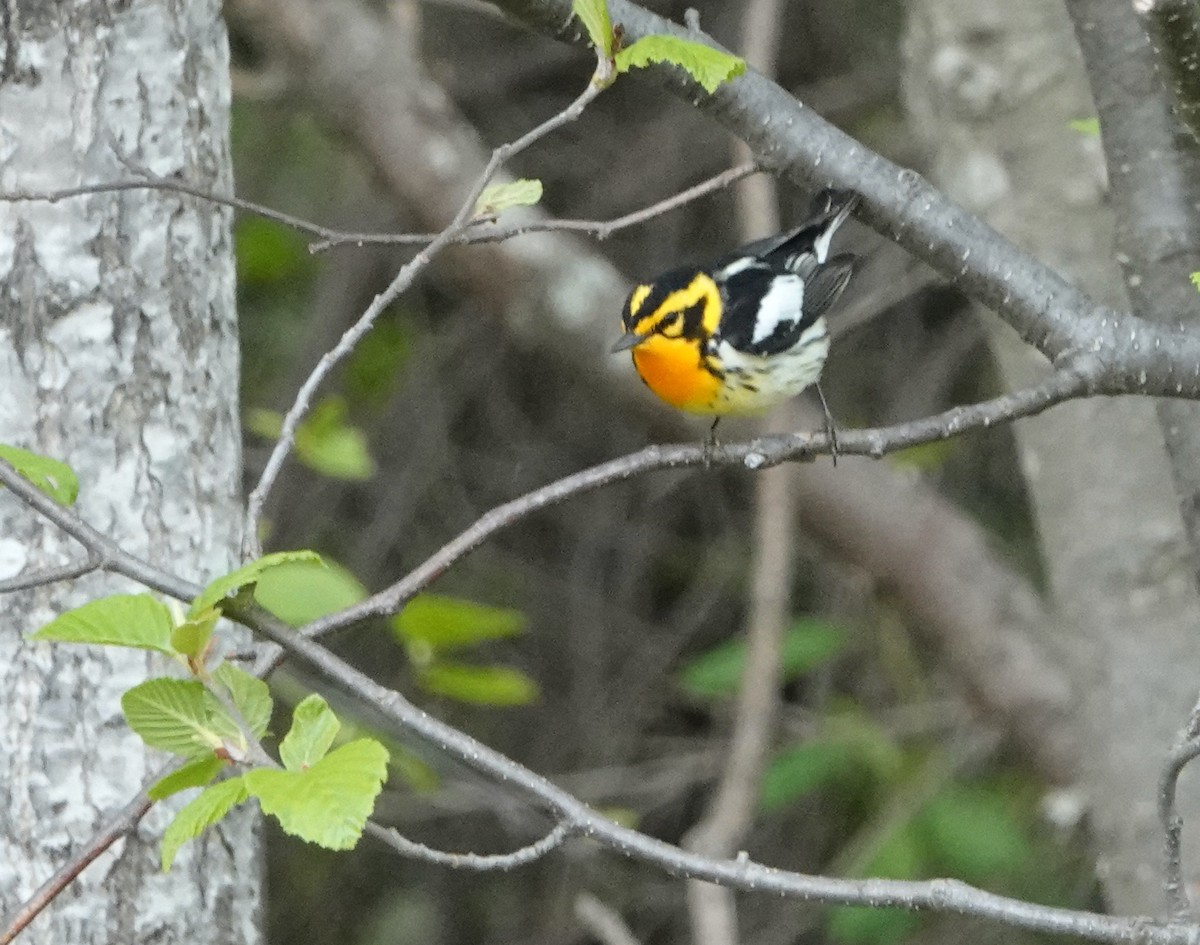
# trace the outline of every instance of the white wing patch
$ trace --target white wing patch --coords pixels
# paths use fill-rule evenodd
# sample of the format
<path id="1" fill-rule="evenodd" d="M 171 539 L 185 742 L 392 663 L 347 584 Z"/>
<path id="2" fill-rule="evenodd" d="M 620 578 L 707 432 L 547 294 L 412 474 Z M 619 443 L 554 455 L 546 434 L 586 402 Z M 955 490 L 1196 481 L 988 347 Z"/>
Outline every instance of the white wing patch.
<path id="1" fill-rule="evenodd" d="M 772 280 L 770 287 L 761 299 L 751 341 L 755 344 L 759 343 L 772 336 L 781 324 L 793 323 L 801 319 L 804 296 L 804 280 L 796 275 L 779 275 Z"/>

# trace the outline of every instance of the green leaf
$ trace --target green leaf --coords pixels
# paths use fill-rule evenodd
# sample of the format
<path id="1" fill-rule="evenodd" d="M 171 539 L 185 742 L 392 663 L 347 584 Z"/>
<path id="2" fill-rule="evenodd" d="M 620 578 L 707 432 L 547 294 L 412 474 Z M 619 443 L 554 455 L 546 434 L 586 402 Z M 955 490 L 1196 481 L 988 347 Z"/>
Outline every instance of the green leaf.
<path id="1" fill-rule="evenodd" d="M 959 441 L 949 439 L 932 441 L 903 449 L 889 455 L 888 460 L 890 465 L 897 469 L 908 469 L 925 472 L 932 472 L 941 469 L 957 450 Z"/>
<path id="2" fill-rule="evenodd" d="M 235 228 L 235 248 L 239 286 L 277 287 L 302 277 L 312 264 L 305 239 L 293 230 L 279 223 L 252 216 L 239 218 Z"/>
<path id="3" fill-rule="evenodd" d="M 220 612 L 213 608 L 184 621 L 172 630 L 170 640 L 172 648 L 178 653 L 191 658 L 199 657 L 207 646 L 220 616 Z"/>
<path id="4" fill-rule="evenodd" d="M 162 868 L 164 872 L 169 870 L 180 847 L 186 842 L 200 835 L 205 829 L 221 820 L 233 807 L 247 799 L 248 793 L 243 778 L 232 778 L 207 788 L 182 809 L 164 832 L 162 843 Z"/>
<path id="5" fill-rule="evenodd" d="M 100 645 L 114 645 L 150 650 L 175 655 L 171 640 L 174 623 L 169 609 L 160 601 L 149 595 L 116 595 L 93 601 L 62 614 L 33 634 L 32 639 Z"/>
<path id="6" fill-rule="evenodd" d="M 67 506 L 73 505 L 79 493 L 79 484 L 77 476 L 70 467 L 59 461 L 11 446 L 0 444 L 0 457 L 10 463 L 20 475 L 59 504 Z"/>
<path id="7" fill-rule="evenodd" d="M 212 673 L 214 679 L 224 686 L 242 718 L 256 738 L 261 738 L 265 735 L 270 721 L 273 705 L 268 686 L 265 682 L 231 663 L 223 662 Z"/>
<path id="8" fill-rule="evenodd" d="M 846 632 L 834 625 L 817 619 L 804 619 L 795 623 L 785 636 L 782 646 L 782 672 L 785 680 L 793 680 L 829 661 L 841 652 L 847 641 Z M 746 660 L 746 645 L 744 640 L 736 639 L 723 644 L 692 660 L 681 672 L 681 681 L 685 689 L 697 697 L 710 697 L 728 696 L 736 692 L 743 674 Z"/>
<path id="9" fill-rule="evenodd" d="M 476 215 L 491 216 L 513 207 L 536 205 L 541 200 L 543 193 L 543 185 L 539 179 L 519 179 L 507 183 L 492 185 L 484 189 L 477 201 L 475 209 Z"/>
<path id="10" fill-rule="evenodd" d="M 1069 122 L 1069 127 L 1076 132 L 1089 137 L 1099 137 L 1101 133 L 1100 120 L 1096 117 L 1081 119 L 1074 119 Z"/>
<path id="11" fill-rule="evenodd" d="M 361 481 L 370 478 L 375 473 L 375 465 L 368 448 L 365 434 L 358 428 L 347 424 L 348 411 L 343 398 L 331 397 L 319 402 L 297 429 L 295 439 L 297 457 L 306 465 L 323 475 L 346 481 Z"/>
<path id="12" fill-rule="evenodd" d="M 156 782 L 148 791 L 149 799 L 157 801 L 162 800 L 182 790 L 206 785 L 222 771 L 226 764 L 214 754 L 190 762 Z"/>
<path id="13" fill-rule="evenodd" d="M 610 17 L 606 0 L 572 0 L 572 11 L 582 22 L 592 44 L 608 58 L 612 58 L 614 39 Z"/>
<path id="14" fill-rule="evenodd" d="M 199 681 L 168 678 L 155 678 L 135 686 L 122 696 L 122 707 L 128 723 L 147 745 L 189 758 L 199 758 L 225 746 L 226 742 L 241 746 L 241 736 L 234 722 Z"/>
<path id="15" fill-rule="evenodd" d="M 315 552 L 305 550 L 271 553 L 211 582 L 193 602 L 188 611 L 188 618 L 194 618 L 208 609 L 225 603 L 227 598 L 244 587 L 255 584 L 263 573 L 281 565 L 299 562 L 310 562 L 320 563 L 321 559 Z"/>
<path id="16" fill-rule="evenodd" d="M 717 50 L 709 46 L 668 35 L 650 35 L 642 38 L 615 55 L 615 67 L 620 74 L 632 68 L 643 68 L 656 63 L 669 63 L 684 69 L 700 85 L 711 95 L 720 84 L 743 74 L 747 64 L 740 58 Z"/>
<path id="17" fill-rule="evenodd" d="M 276 818 L 285 832 L 324 847 L 337 850 L 354 848 L 361 834 L 387 773 L 388 752 L 380 743 L 371 739 L 361 739 L 339 747 L 305 770 L 292 772 L 259 767 L 243 775 L 251 794 L 257 797 L 264 812 Z"/>
<path id="18" fill-rule="evenodd" d="M 324 699 L 320 695 L 312 694 L 299 703 L 294 710 L 292 727 L 279 745 L 280 759 L 289 771 L 300 771 L 311 767 L 325 757 L 340 728 L 340 723 Z"/>
<path id="19" fill-rule="evenodd" d="M 250 408 L 245 413 L 243 421 L 246 430 L 265 439 L 278 439 L 281 435 L 284 416 L 281 412 L 260 408 Z"/>
<path id="20" fill-rule="evenodd" d="M 326 615 L 346 608 L 364 599 L 367 595 L 366 589 L 348 570 L 333 562 L 326 561 L 321 563 L 307 562 L 285 563 L 271 569 L 261 575 L 256 583 L 255 598 L 261 605 L 292 626 L 301 626 Z"/>
<path id="21" fill-rule="evenodd" d="M 1200 290 L 1200 272 L 1192 272 L 1189 277 L 1192 284 L 1199 292 Z"/>
<path id="22" fill-rule="evenodd" d="M 529 704 L 538 700 L 541 693 L 536 682 L 518 670 L 502 666 L 475 666 L 439 660 L 425 668 L 418 677 L 419 686 L 429 693 L 448 697 L 465 703 L 494 706 L 513 706 Z"/>
<path id="23" fill-rule="evenodd" d="M 1014 875 L 1026 869 L 1033 859 L 1033 849 L 1026 834 L 1011 812 L 1009 799 L 1001 789 L 951 785 L 931 801 L 920 814 L 917 822 L 927 836 L 931 852 L 950 874 L 972 883 L 985 883 L 999 875 Z"/>
<path id="24" fill-rule="evenodd" d="M 760 805 L 763 810 L 777 810 L 824 787 L 844 781 L 856 771 L 857 765 L 853 747 L 845 742 L 831 741 L 814 741 L 782 751 L 773 758 L 764 774 L 760 788 Z"/>
<path id="25" fill-rule="evenodd" d="M 520 611 L 480 604 L 460 599 L 431 594 L 422 594 L 412 599 L 392 621 L 393 631 L 405 645 L 419 644 L 427 651 L 443 653 L 457 650 L 487 641 L 519 635 L 525 629 L 526 619 Z"/>
<path id="26" fill-rule="evenodd" d="M 882 909 L 871 907 L 839 907 L 831 910 L 828 932 L 834 940 L 851 945 L 893 945 L 908 938 L 920 923 L 919 916 L 909 911 L 891 908 Z M 924 859 L 919 837 L 910 822 L 887 838 L 863 872 L 866 876 L 907 880 L 920 878 L 924 871 Z"/>

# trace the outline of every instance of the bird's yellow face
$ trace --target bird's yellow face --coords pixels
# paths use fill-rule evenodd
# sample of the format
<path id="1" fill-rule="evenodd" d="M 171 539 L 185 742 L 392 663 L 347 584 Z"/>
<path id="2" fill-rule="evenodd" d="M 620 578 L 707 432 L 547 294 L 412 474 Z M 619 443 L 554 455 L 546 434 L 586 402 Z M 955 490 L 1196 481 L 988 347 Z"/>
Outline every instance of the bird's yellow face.
<path id="1" fill-rule="evenodd" d="M 628 298 L 623 315 L 626 332 L 615 350 L 631 349 L 635 367 L 645 383 L 662 400 L 681 410 L 698 413 L 711 413 L 716 404 L 721 381 L 705 360 L 705 344 L 717 329 L 721 313 L 721 297 L 716 283 L 705 273 L 693 270 L 673 273 L 651 284 L 637 286 Z"/>

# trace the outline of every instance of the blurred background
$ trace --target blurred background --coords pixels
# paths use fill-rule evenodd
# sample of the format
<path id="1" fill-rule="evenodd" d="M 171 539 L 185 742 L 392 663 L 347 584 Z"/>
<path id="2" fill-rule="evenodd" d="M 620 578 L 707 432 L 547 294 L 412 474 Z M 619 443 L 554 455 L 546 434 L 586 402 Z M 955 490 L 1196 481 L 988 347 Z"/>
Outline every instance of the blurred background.
<path id="1" fill-rule="evenodd" d="M 1008 430 L 997 428 L 873 461 L 821 460 L 789 469 L 787 605 L 779 709 L 749 832 L 737 844 L 761 862 L 806 872 L 915 878 L 945 875 L 1042 902 L 1094 907 L 1098 900 L 1073 796 L 1054 787 L 1057 759 L 1029 744 L 1029 722 L 989 692 L 989 656 L 970 653 L 970 640 L 1013 633 L 1014 610 L 1036 625 L 1042 576 L 1028 504 Z M 334 641 L 340 652 L 435 713 L 641 831 L 678 844 L 705 814 L 727 751 L 756 574 L 756 476 L 737 469 L 658 473 L 574 498 L 505 530 L 456 566 L 395 622 L 357 627 Z M 556 232 L 445 252 L 383 318 L 323 392 L 268 510 L 270 549 L 313 548 L 345 569 L 311 592 L 311 606 L 389 585 L 492 507 L 572 472 L 656 442 L 701 440 L 708 423 L 678 416 L 646 393 L 625 356 L 608 355 L 632 281 L 734 248 L 745 236 L 733 187 L 599 241 Z M 228 0 L 235 56 L 234 152 L 239 195 L 332 227 L 369 232 L 433 232 L 448 221 L 491 150 L 563 108 L 589 81 L 591 54 L 534 35 L 473 0 Z M 582 841 L 511 873 L 470 874 L 399 858 L 368 839 L 351 855 L 328 853 L 275 834 L 269 861 L 270 933 L 273 942 L 442 945 L 614 942 L 611 919 L 645 945 L 690 941 L 684 883 Z M 981 323 L 958 291 L 853 221 L 838 240 L 865 258 L 835 321 L 824 392 L 841 427 L 892 424 L 997 394 L 1000 386 Z M 249 215 L 237 220 L 247 485 L 254 483 L 297 386 L 413 252 L 412 247 L 343 245 L 311 253 L 308 236 Z M 508 171 L 543 181 L 549 216 L 603 221 L 657 202 L 736 163 L 731 137 L 694 109 L 635 74 L 622 78 L 573 123 L 516 158 Z M 929 170 L 903 89 L 905 6 L 900 0 L 808 0 L 779 5 L 777 79 L 807 105 L 898 164 Z M 402 745 L 377 814 L 412 839 L 449 851 L 506 852 L 544 834 L 547 821 L 517 798 L 416 744 Z M 869 945 L 1023 934 L 939 916 L 832 908 L 738 896 L 742 940 L 763 945 L 829 941 Z M 721 43 L 740 52 L 745 3 L 699 0 L 700 23 Z M 780 185 L 777 211 L 784 226 L 802 216 L 811 196 Z M 279 681 L 284 698 L 300 699 L 307 681 L 297 673 Z M 650 1 L 644 5 L 679 22 L 688 4 Z M 752 422 L 724 422 L 723 440 L 757 433 Z"/>

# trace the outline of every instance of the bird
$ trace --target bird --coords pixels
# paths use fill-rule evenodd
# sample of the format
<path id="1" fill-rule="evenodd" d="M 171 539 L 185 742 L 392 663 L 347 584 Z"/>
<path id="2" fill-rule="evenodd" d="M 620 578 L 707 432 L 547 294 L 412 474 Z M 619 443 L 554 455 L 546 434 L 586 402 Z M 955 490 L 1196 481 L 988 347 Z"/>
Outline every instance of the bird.
<path id="1" fill-rule="evenodd" d="M 715 416 L 705 449 L 715 446 L 716 427 L 724 415 L 757 415 L 815 385 L 824 410 L 832 454 L 837 461 L 836 431 L 819 382 L 830 347 L 825 315 L 849 285 L 858 258 L 852 253 L 829 255 L 833 237 L 861 199 L 853 191 L 825 189 L 816 196 L 806 221 L 779 234 L 750 243 L 706 265 L 677 267 L 631 289 L 622 311 L 623 333 L 611 351 L 631 351 L 634 366 L 648 388 L 667 404 L 688 413 Z"/>

